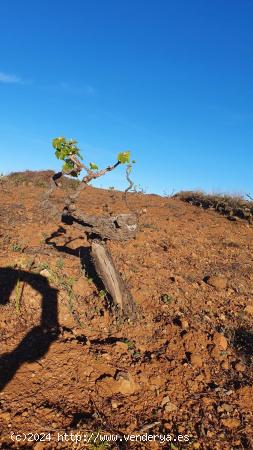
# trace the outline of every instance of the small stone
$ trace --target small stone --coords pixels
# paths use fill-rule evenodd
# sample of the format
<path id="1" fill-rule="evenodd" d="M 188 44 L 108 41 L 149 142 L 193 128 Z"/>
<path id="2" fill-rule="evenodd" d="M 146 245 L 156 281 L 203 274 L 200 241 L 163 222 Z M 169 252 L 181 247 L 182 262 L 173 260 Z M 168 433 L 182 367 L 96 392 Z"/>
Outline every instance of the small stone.
<path id="1" fill-rule="evenodd" d="M 238 428 L 241 424 L 240 420 L 235 418 L 225 418 L 227 419 L 222 419 L 221 422 L 226 428 L 231 429 Z"/>
<path id="2" fill-rule="evenodd" d="M 185 330 L 189 328 L 189 324 L 187 320 L 183 319 L 181 321 L 181 326 L 183 330 Z"/>
<path id="3" fill-rule="evenodd" d="M 245 365 L 239 362 L 235 365 L 235 370 L 238 372 L 244 372 L 246 370 Z"/>
<path id="4" fill-rule="evenodd" d="M 0 421 L 1 419 L 6 421 L 10 421 L 10 417 L 11 417 L 9 412 L 4 412 L 0 413 Z"/>
<path id="5" fill-rule="evenodd" d="M 195 354 L 191 355 L 191 362 L 192 366 L 197 367 L 202 367 L 203 363 L 203 361 L 200 355 L 198 354 Z"/>
<path id="6" fill-rule="evenodd" d="M 206 283 L 211 286 L 216 288 L 217 289 L 225 289 L 227 286 L 227 280 L 225 277 L 217 275 L 213 275 L 215 276 L 209 276 L 205 278 Z"/>
<path id="7" fill-rule="evenodd" d="M 111 401 L 111 405 L 113 409 L 117 409 L 119 405 L 119 403 L 117 401 L 113 400 Z"/>
<path id="8" fill-rule="evenodd" d="M 221 350 L 226 350 L 228 346 L 228 344 L 227 340 L 223 334 L 217 332 L 217 333 L 214 334 L 213 339 L 214 344 Z"/>
<path id="9" fill-rule="evenodd" d="M 225 412 L 229 412 L 233 411 L 233 406 L 230 405 L 226 403 L 223 403 L 222 406 L 223 410 L 227 411 Z"/>
<path id="10" fill-rule="evenodd" d="M 33 449 L 36 450 L 43 450 L 45 447 L 43 442 L 37 442 Z"/>
<path id="11" fill-rule="evenodd" d="M 124 342 L 119 341 L 115 343 L 115 346 L 116 352 L 121 354 L 128 353 L 129 349 L 129 345 L 125 342 Z"/>
<path id="12" fill-rule="evenodd" d="M 224 361 L 221 366 L 223 366 L 221 367 L 225 370 L 228 370 L 229 369 L 229 365 L 228 361 Z"/>
<path id="13" fill-rule="evenodd" d="M 174 404 L 170 402 L 168 402 L 165 407 L 164 410 L 167 412 L 171 412 L 176 410 L 177 408 L 178 407 Z"/>
<path id="14" fill-rule="evenodd" d="M 115 383 L 115 391 L 119 392 L 124 395 L 131 395 L 136 392 L 137 388 L 137 386 L 133 378 L 130 374 L 128 374 L 121 376 L 121 375 L 117 377 L 117 379 Z"/>
<path id="15" fill-rule="evenodd" d="M 246 312 L 248 314 L 253 315 L 253 305 L 247 305 L 244 310 L 244 312 Z"/>
<path id="16" fill-rule="evenodd" d="M 163 407 L 168 403 L 170 402 L 170 397 L 169 396 L 165 396 L 162 401 L 161 403 L 161 407 Z"/>
<path id="17" fill-rule="evenodd" d="M 40 275 L 41 275 L 47 278 L 50 278 L 51 276 L 50 272 L 46 269 L 44 269 L 40 271 Z"/>

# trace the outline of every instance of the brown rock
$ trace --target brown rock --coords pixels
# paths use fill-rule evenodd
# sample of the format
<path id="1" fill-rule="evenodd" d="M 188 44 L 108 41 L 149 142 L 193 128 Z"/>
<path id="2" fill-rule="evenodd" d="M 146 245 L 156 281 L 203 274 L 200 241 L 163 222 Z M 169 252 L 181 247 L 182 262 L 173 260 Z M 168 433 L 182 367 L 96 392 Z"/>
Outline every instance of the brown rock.
<path id="1" fill-rule="evenodd" d="M 40 271 L 40 275 L 45 276 L 43 277 L 50 278 L 51 277 L 51 273 L 48 271 L 50 270 L 44 269 Z"/>
<path id="2" fill-rule="evenodd" d="M 221 353 L 223 353 L 220 348 L 216 345 L 215 345 L 211 352 L 211 357 L 213 358 L 217 361 L 221 361 L 226 357 Z"/>
<path id="3" fill-rule="evenodd" d="M 221 350 L 226 350 L 228 346 L 228 344 L 227 340 L 223 334 L 216 332 L 213 337 L 213 343 Z"/>
<path id="4" fill-rule="evenodd" d="M 222 367 L 224 370 L 228 370 L 229 368 L 229 364 L 227 360 L 226 360 L 222 363 Z"/>
<path id="5" fill-rule="evenodd" d="M 117 409 L 119 405 L 119 404 L 116 400 L 112 400 L 111 403 L 111 405 L 113 409 Z"/>
<path id="6" fill-rule="evenodd" d="M 200 449 L 201 445 L 199 442 L 194 442 L 193 445 L 193 449 L 197 450 Z"/>
<path id="7" fill-rule="evenodd" d="M 129 346 L 124 342 L 119 341 L 117 342 L 116 342 L 115 346 L 116 352 L 121 354 L 128 353 L 129 349 Z"/>
<path id="8" fill-rule="evenodd" d="M 168 402 L 165 406 L 164 410 L 166 411 L 164 412 L 168 412 L 167 413 L 175 411 L 177 408 L 178 407 L 174 404 L 170 402 Z"/>
<path id="9" fill-rule="evenodd" d="M 189 324 L 187 320 L 183 319 L 181 321 L 181 325 L 182 329 L 186 330 L 187 329 L 189 328 Z"/>
<path id="10" fill-rule="evenodd" d="M 34 447 L 34 450 L 43 450 L 45 447 L 43 442 L 37 442 Z"/>
<path id="11" fill-rule="evenodd" d="M 132 375 L 127 372 L 120 371 L 114 377 L 110 375 L 104 376 L 101 380 L 101 376 L 97 381 L 97 386 L 100 392 L 104 395 L 110 395 L 120 393 L 124 395 L 130 395 L 134 393 L 138 388 L 138 387 L 133 378 Z"/>
<path id="12" fill-rule="evenodd" d="M 124 395 L 132 395 L 137 389 L 137 387 L 131 375 L 128 375 L 128 379 L 121 377 L 115 382 L 115 392 L 118 392 Z"/>
<path id="13" fill-rule="evenodd" d="M 222 419 L 221 422 L 226 428 L 231 429 L 238 428 L 241 424 L 240 420 L 235 418 L 224 418 L 226 419 Z"/>
<path id="14" fill-rule="evenodd" d="M 198 354 L 195 354 L 191 355 L 191 362 L 192 366 L 197 367 L 202 367 L 203 363 L 203 361 L 200 355 Z"/>
<path id="15" fill-rule="evenodd" d="M 217 289 L 225 289 L 227 286 L 227 280 L 225 277 L 217 275 L 212 276 L 206 277 L 206 283 L 211 286 L 216 288 Z"/>
<path id="16" fill-rule="evenodd" d="M 238 372 L 244 372 L 246 370 L 245 365 L 239 362 L 235 365 L 235 370 Z"/>
<path id="17" fill-rule="evenodd" d="M 244 312 L 245 312 L 250 315 L 253 315 L 253 305 L 247 305 L 244 310 Z"/>
<path id="18" fill-rule="evenodd" d="M 253 408 L 253 386 L 245 386 L 237 390 L 237 392 L 239 397 L 239 403 L 240 407 L 244 410 L 248 410 L 248 411 L 252 412 Z"/>
<path id="19" fill-rule="evenodd" d="M 225 412 L 229 412 L 233 411 L 234 407 L 233 409 L 233 406 L 226 403 L 223 403 L 222 406 L 223 410 L 227 411 Z"/>
<path id="20" fill-rule="evenodd" d="M 8 420 L 9 422 L 11 417 L 9 412 L 1 412 L 0 415 L 0 420 L 4 420 L 8 422 Z"/>
<path id="21" fill-rule="evenodd" d="M 163 407 L 170 402 L 170 397 L 169 396 L 165 396 L 162 401 L 161 403 L 161 407 Z"/>

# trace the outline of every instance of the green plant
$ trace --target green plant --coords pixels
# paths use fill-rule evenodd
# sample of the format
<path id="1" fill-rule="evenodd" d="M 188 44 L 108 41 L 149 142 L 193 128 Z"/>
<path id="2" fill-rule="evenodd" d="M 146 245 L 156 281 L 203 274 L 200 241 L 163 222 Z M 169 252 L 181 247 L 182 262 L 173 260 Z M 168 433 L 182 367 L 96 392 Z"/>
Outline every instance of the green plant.
<path id="1" fill-rule="evenodd" d="M 118 229 L 122 227 L 122 233 L 126 239 L 134 236 L 137 230 L 138 213 L 130 208 L 127 203 L 126 194 L 132 188 L 133 184 L 129 177 L 134 161 L 130 162 L 130 151 L 119 152 L 115 163 L 100 170 L 98 166 L 95 162 L 91 162 L 87 165 L 82 162 L 82 156 L 75 140 L 68 140 L 63 137 L 53 139 L 52 144 L 55 150 L 55 155 L 58 159 L 63 161 L 62 171 L 53 175 L 51 186 L 44 199 L 43 204 L 45 208 L 52 208 L 53 214 L 55 209 L 50 202 L 50 196 L 54 187 L 62 185 L 57 181 L 64 175 L 69 175 L 74 177 L 78 177 L 83 169 L 87 173 L 82 179 L 75 193 L 71 193 L 65 201 L 62 217 L 63 222 L 76 225 L 77 221 L 81 226 L 84 226 L 85 233 L 93 240 L 95 235 L 103 237 L 107 239 L 122 238 Z M 78 210 L 75 203 L 82 190 L 92 181 L 102 176 L 111 171 L 121 164 L 126 164 L 126 178 L 129 184 L 125 192 L 125 201 L 130 211 L 134 212 L 131 218 L 131 226 L 124 223 L 122 226 L 115 220 L 112 227 L 109 224 L 111 219 L 105 218 L 105 225 L 99 224 L 99 218 L 95 217 L 82 218 L 79 223 Z M 101 276 L 104 286 L 107 286 L 106 278 L 112 279 L 116 287 L 113 286 L 110 293 L 114 302 L 121 310 L 125 309 L 126 314 L 133 317 L 137 314 L 135 306 L 127 307 L 127 303 L 134 303 L 130 293 L 123 293 L 123 285 L 126 292 L 123 280 L 119 283 L 120 274 L 109 257 L 109 251 L 104 249 L 102 243 L 97 243 L 97 247 L 91 246 L 96 258 L 101 261 L 100 251 L 103 253 L 102 262 L 100 261 L 103 267 Z M 94 233 L 90 233 L 89 225 L 91 220 Z M 106 294 L 100 292 L 102 299 Z M 124 294 L 126 300 L 122 300 Z M 96 229 L 93 223 L 97 224 Z M 99 271 L 96 266 L 97 273 Z M 125 219 L 123 216 L 123 223 Z M 110 286 L 112 285 L 110 280 Z"/>
<path id="2" fill-rule="evenodd" d="M 107 292 L 104 290 L 100 290 L 98 294 L 101 299 L 105 299 L 103 298 L 106 296 Z"/>
<path id="3" fill-rule="evenodd" d="M 99 432 L 92 432 L 87 435 L 87 440 L 89 443 L 89 450 L 104 450 L 110 448 L 110 445 L 108 441 L 101 441 L 100 438 Z M 103 435 L 102 433 L 101 436 Z"/>
<path id="4" fill-rule="evenodd" d="M 42 232 L 42 236 L 41 241 L 42 244 L 46 242 L 46 241 L 50 236 L 48 233 L 44 232 Z"/>
<path id="5" fill-rule="evenodd" d="M 55 284 L 66 292 L 67 296 L 67 303 L 68 309 L 74 320 L 82 329 L 83 325 L 75 309 L 74 304 L 76 298 L 74 293 L 73 290 L 73 285 L 75 281 L 76 281 L 74 277 L 69 277 L 62 273 L 52 273 L 52 278 Z"/>
<path id="6" fill-rule="evenodd" d="M 83 169 L 87 172 L 87 176 L 83 178 L 82 182 L 87 183 L 91 181 L 91 180 L 99 177 L 112 170 L 121 164 L 128 164 L 128 166 L 131 166 L 130 159 L 130 151 L 119 152 L 117 156 L 117 161 L 114 165 L 106 167 L 105 169 L 100 170 L 97 164 L 93 162 L 90 162 L 88 167 L 79 160 L 83 160 L 80 150 L 77 146 L 77 141 L 74 139 L 68 140 L 63 137 L 59 137 L 52 140 L 52 144 L 55 150 L 55 155 L 58 159 L 63 161 L 62 173 L 76 177 L 80 174 Z"/>
<path id="7" fill-rule="evenodd" d="M 61 270 L 63 269 L 64 265 L 64 260 L 62 258 L 58 258 L 60 259 L 57 259 L 56 263 L 56 267 Z"/>
<path id="8" fill-rule="evenodd" d="M 165 293 L 167 294 L 162 294 L 161 297 L 161 301 L 166 304 L 169 305 L 172 303 L 174 299 L 172 295 Z"/>
<path id="9" fill-rule="evenodd" d="M 17 242 L 16 242 L 12 244 L 12 251 L 17 252 L 22 252 L 23 248 L 21 244 Z"/>
<path id="10" fill-rule="evenodd" d="M 49 270 L 50 268 L 49 264 L 47 262 L 43 262 L 39 264 L 38 269 L 41 270 L 45 270 L 43 269 Z"/>
<path id="11" fill-rule="evenodd" d="M 77 144 L 77 140 L 68 140 L 63 137 L 60 137 L 53 139 L 52 144 L 55 149 L 55 156 L 60 160 L 64 161 L 62 168 L 63 173 L 68 173 L 73 176 L 78 176 L 81 170 L 78 170 L 76 166 L 77 166 L 78 157 L 81 159 L 83 159 L 79 149 L 76 144 Z"/>
<path id="12" fill-rule="evenodd" d="M 135 343 L 133 341 L 125 340 L 125 342 L 127 346 L 129 351 L 131 351 L 135 349 Z"/>
<path id="13" fill-rule="evenodd" d="M 74 277 L 69 277 L 64 274 L 54 273 L 53 275 L 56 282 L 56 283 L 66 291 L 70 293 L 72 293 L 72 290 L 75 279 Z"/>

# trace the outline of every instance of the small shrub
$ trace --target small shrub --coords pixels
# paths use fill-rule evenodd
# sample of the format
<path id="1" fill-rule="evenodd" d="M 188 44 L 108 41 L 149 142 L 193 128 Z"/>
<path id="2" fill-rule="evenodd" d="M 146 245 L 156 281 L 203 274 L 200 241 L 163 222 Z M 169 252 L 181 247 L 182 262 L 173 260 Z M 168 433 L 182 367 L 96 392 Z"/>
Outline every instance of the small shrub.
<path id="1" fill-rule="evenodd" d="M 64 260 L 62 258 L 58 258 L 60 259 L 57 259 L 56 263 L 56 267 L 60 270 L 62 270 L 64 266 Z"/>
<path id="2" fill-rule="evenodd" d="M 161 301 L 166 304 L 169 305 L 173 302 L 174 299 L 172 295 L 165 293 L 166 294 L 162 294 L 161 297 Z"/>
<path id="3" fill-rule="evenodd" d="M 23 250 L 23 248 L 21 244 L 17 242 L 16 242 L 12 244 L 12 251 L 17 252 L 22 252 Z"/>

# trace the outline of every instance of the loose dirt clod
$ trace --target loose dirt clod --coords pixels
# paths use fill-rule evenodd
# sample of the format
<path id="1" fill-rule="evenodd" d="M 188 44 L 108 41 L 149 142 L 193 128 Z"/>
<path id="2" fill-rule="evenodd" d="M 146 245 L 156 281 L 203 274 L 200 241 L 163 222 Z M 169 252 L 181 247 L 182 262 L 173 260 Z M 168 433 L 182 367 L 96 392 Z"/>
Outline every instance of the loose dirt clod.
<path id="1" fill-rule="evenodd" d="M 222 276 L 218 276 L 212 276 L 206 277 L 206 281 L 209 285 L 214 287 L 218 289 L 225 289 L 227 286 L 227 279 Z"/>

